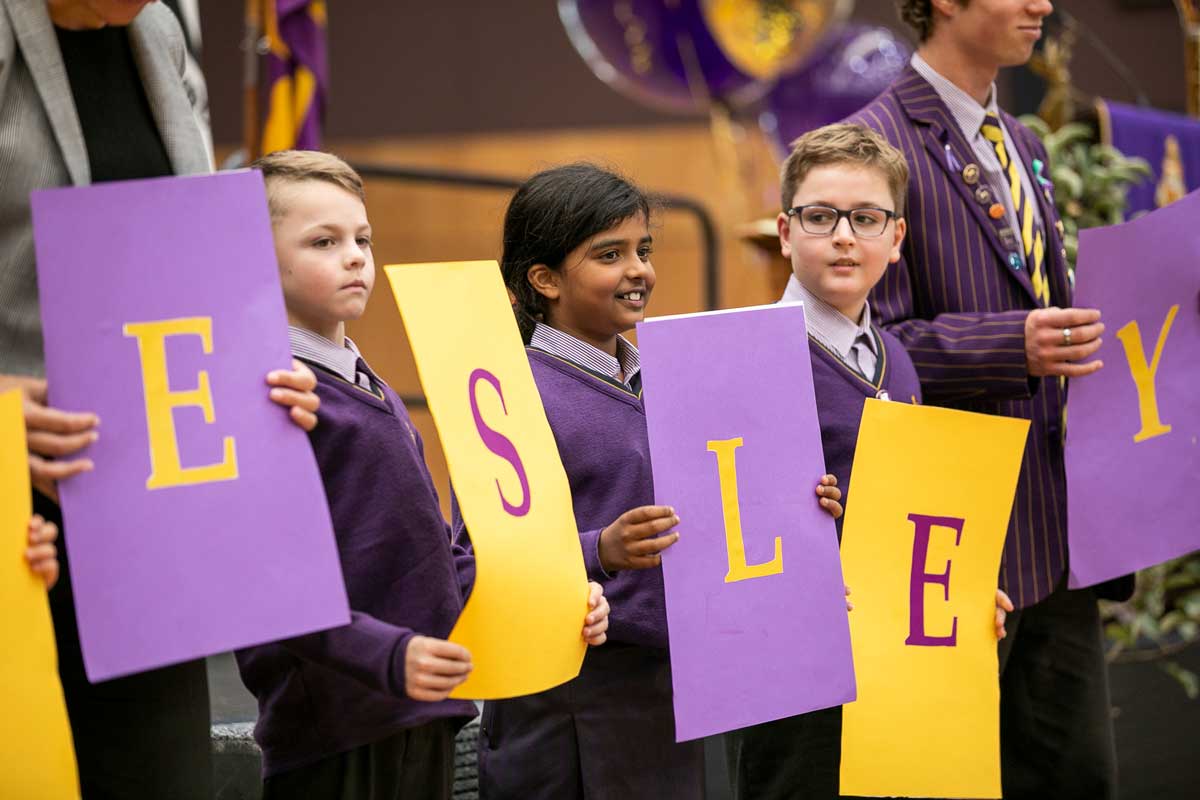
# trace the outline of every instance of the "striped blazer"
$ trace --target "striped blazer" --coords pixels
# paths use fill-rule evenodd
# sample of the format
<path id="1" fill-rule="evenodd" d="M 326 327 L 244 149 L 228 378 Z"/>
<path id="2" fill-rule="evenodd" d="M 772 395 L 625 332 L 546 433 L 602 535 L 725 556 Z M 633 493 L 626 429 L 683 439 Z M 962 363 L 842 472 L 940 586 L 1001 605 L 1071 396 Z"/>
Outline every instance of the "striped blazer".
<path id="1" fill-rule="evenodd" d="M 900 262 L 890 267 L 870 297 L 883 325 L 903 342 L 915 363 L 926 403 L 1032 420 L 1000 568 L 1000 583 L 1018 607 L 1034 604 L 1055 590 L 1067 567 L 1067 511 L 1062 422 L 1067 391 L 1057 379 L 1028 377 L 1024 346 L 1024 326 L 1027 313 L 1038 306 L 1025 265 L 1010 266 L 1010 254 L 1017 246 L 1005 246 L 966 168 L 976 159 L 950 112 L 930 84 L 910 66 L 887 90 L 849 120 L 876 130 L 905 154 L 911 174 L 905 212 L 909 227 Z M 1029 175 L 1045 226 L 1046 266 L 1052 306 L 1071 306 L 1066 257 L 1051 189 Z M 1009 114 L 1001 114 L 1026 169 L 1048 158 L 1039 139 Z M 1121 586 L 1105 585 L 1103 596 L 1126 595 L 1133 585 L 1127 579 Z"/>
<path id="2" fill-rule="evenodd" d="M 31 190 L 91 183 L 88 155 L 64 64 L 45 0 L 0 0 L 0 373 L 39 375 L 43 373 L 42 338 L 29 201 Z M 185 83 L 186 52 L 183 34 L 173 13 L 159 3 L 143 8 L 128 28 L 130 43 L 152 113 L 175 174 L 211 172 L 211 160 L 200 115 L 207 102 L 202 82 Z"/>

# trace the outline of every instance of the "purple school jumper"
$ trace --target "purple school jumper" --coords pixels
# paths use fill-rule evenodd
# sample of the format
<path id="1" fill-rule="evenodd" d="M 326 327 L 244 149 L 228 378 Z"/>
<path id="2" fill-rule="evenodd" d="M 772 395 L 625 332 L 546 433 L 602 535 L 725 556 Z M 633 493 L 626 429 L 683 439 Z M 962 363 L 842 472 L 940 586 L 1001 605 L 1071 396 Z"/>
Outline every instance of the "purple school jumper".
<path id="1" fill-rule="evenodd" d="M 405 694 L 405 656 L 408 641 L 416 634 L 446 638 L 463 607 L 446 525 L 424 457 L 422 443 L 398 395 L 376 378 L 382 398 L 313 364 L 321 406 L 319 425 L 309 433 L 328 499 L 352 615 L 348 626 L 238 651 L 237 658 L 243 681 L 259 700 L 259 718 L 254 734 L 263 752 L 263 777 L 294 769 L 438 719 L 452 719 L 458 726 L 477 714 L 473 703 L 456 699 L 432 703 L 414 701 Z"/>
<path id="2" fill-rule="evenodd" d="M 612 609 L 607 644 L 588 649 L 579 678 L 539 694 L 485 703 L 479 743 L 480 795 L 483 800 L 593 800 L 651 798 L 658 800 L 697 800 L 703 796 L 703 752 L 701 741 L 676 744 L 661 568 L 627 571 L 608 577 L 599 565 L 597 546 L 600 531 L 631 508 L 655 503 L 642 397 L 567 360 L 530 348 L 529 360 L 570 485 L 576 519 L 589 578 L 603 584 Z M 458 514 L 453 523 L 458 544 L 469 549 L 469 539 Z"/>
<path id="3" fill-rule="evenodd" d="M 841 706 L 834 707 L 726 733 L 725 742 L 735 800 L 786 800 L 790 798 L 836 800 L 839 796 Z M 921 402 L 920 386 L 912 361 L 896 337 L 872 325 L 880 357 L 877 366 L 878 375 L 871 381 L 844 363 L 837 355 L 810 335 L 809 340 L 815 392 L 826 470 L 836 476 L 843 493 L 842 505 L 849 508 L 851 471 L 865 399 L 886 396 L 893 402 Z M 842 518 L 837 523 L 840 537 Z"/>

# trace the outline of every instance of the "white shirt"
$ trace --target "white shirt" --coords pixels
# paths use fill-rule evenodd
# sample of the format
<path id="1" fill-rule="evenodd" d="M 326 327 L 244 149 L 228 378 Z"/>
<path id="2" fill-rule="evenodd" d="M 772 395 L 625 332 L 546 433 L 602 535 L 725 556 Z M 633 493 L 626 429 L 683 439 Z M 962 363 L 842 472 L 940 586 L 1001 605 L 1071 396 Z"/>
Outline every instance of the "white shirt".
<path id="1" fill-rule="evenodd" d="M 792 274 L 789 279 L 780 302 L 803 302 L 807 332 L 848 365 L 870 380 L 874 380 L 878 359 L 875 338 L 871 331 L 871 317 L 869 303 L 864 302 L 864 308 L 860 320 L 856 323 L 810 291 Z"/>

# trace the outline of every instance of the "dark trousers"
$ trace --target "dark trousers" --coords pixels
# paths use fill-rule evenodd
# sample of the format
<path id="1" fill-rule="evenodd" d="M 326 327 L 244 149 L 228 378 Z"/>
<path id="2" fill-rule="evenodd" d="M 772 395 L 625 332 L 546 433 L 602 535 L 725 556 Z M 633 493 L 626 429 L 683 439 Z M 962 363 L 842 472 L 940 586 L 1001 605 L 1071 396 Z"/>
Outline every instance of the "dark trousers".
<path id="1" fill-rule="evenodd" d="M 1009 615 L 1007 624 L 1008 636 L 1000 643 L 1002 791 L 1006 800 L 1073 800 L 1112 800 L 1117 792 L 1115 747 L 1103 643 L 1096 596 L 1092 589 L 1067 591 L 1064 581 L 1056 591 L 1039 603 Z"/>
<path id="2" fill-rule="evenodd" d="M 760 724 L 726 733 L 724 737 L 733 800 L 836 800 L 839 795 L 842 706 L 830 708 Z"/>
<path id="3" fill-rule="evenodd" d="M 1001 694 L 1001 765 L 1004 800 L 1113 800 L 1116 796 L 1116 761 L 1103 644 L 1095 593 L 1090 589 L 1067 591 L 1065 584 L 1041 602 L 1007 616 L 1007 636 L 1000 644 Z M 734 800 L 836 800 L 839 796 L 841 707 L 762 724 L 724 735 Z"/>
<path id="4" fill-rule="evenodd" d="M 485 703 L 479 741 L 480 800 L 702 800 L 704 793 L 704 760 L 702 740 L 675 743 L 675 736 L 669 659 L 663 650 L 614 642 L 588 651 L 578 678 L 536 695 Z"/>
<path id="5" fill-rule="evenodd" d="M 455 727 L 449 720 L 436 720 L 424 725 L 400 731 L 384 739 L 323 759 L 318 762 L 271 776 L 264 780 L 263 800 L 308 800 L 315 797 L 324 800 L 451 800 L 454 779 Z"/>
<path id="6" fill-rule="evenodd" d="M 147 798 L 170 798 L 174 800 L 210 800 L 212 779 L 209 700 L 206 669 L 202 659 L 92 685 L 86 678 L 83 665 L 65 543 L 66 531 L 61 531 L 59 544 L 60 580 L 50 594 L 61 678 L 76 751 L 83 800 L 143 800 Z M 61 512 L 56 505 L 35 492 L 35 511 L 62 527 Z M 138 625 L 138 620 L 127 620 L 123 624 Z"/>

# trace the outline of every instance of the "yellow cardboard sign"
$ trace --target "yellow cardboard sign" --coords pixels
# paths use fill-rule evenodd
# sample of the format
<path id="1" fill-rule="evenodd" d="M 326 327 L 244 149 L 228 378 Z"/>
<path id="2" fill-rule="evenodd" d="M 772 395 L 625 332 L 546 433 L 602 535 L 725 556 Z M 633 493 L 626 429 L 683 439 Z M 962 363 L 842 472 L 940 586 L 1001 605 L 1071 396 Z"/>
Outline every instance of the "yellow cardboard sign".
<path id="1" fill-rule="evenodd" d="M 854 609 L 849 618 L 859 698 L 844 707 L 841 766 L 842 795 L 971 798 L 1000 798 L 999 678 L 994 619 L 998 570 L 1029 425 L 1025 420 L 869 399 L 865 405 L 852 472 L 852 486 L 841 546 L 845 581 L 853 590 Z"/>
<path id="2" fill-rule="evenodd" d="M 476 575 L 471 595 L 449 639 L 471 650 L 475 670 L 452 696 L 495 700 L 542 691 L 576 677 L 586 648 L 581 635 L 587 608 L 587 583 L 569 487 L 496 261 L 395 265 L 385 267 L 404 323 L 424 391 L 440 436 L 454 490 L 475 551 Z"/>
<path id="3" fill-rule="evenodd" d="M 56 647 L 46 590 L 41 578 L 32 573 L 25 558 L 32 510 L 21 391 L 0 394 L 0 637 L 5 655 L 0 660 L 0 763 L 0 797 L 45 798 L 49 800 L 80 797 L 71 733 L 57 667 Z"/>

